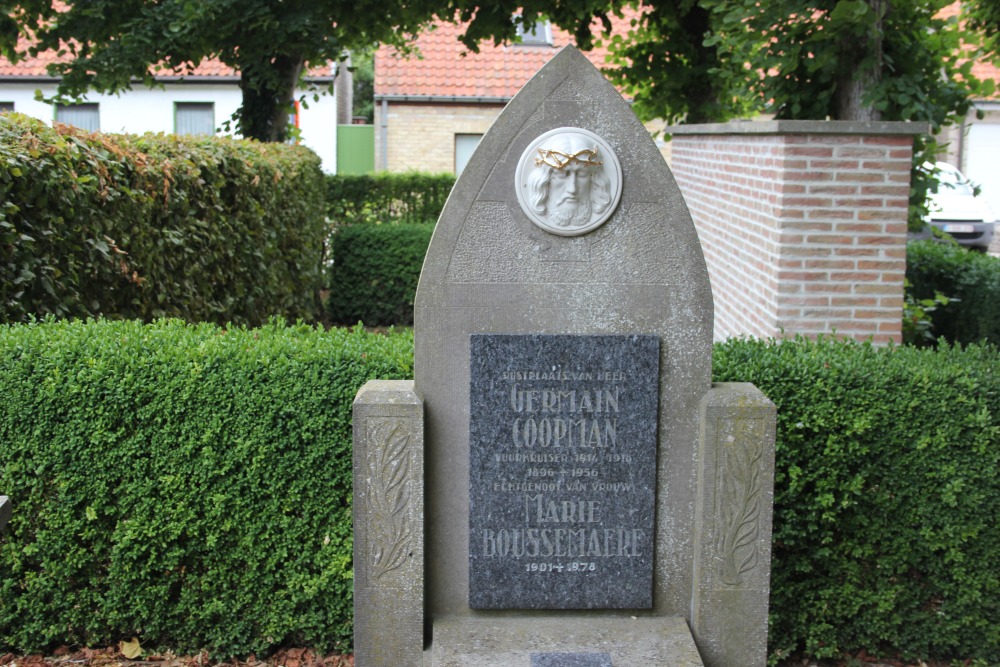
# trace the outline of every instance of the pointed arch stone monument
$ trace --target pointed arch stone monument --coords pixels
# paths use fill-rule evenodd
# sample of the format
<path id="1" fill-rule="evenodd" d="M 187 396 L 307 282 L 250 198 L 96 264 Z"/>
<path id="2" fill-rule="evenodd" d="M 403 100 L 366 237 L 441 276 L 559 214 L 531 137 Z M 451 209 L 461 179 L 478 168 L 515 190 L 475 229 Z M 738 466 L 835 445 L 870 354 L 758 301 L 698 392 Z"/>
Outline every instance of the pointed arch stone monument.
<path id="1" fill-rule="evenodd" d="M 448 200 L 428 249 L 415 301 L 415 381 L 366 384 L 355 403 L 355 657 L 358 667 L 401 665 L 448 667 L 566 665 L 755 667 L 765 665 L 775 407 L 750 384 L 711 385 L 712 297 L 700 244 L 678 187 L 648 133 L 619 94 L 578 50 L 567 46 L 525 85 L 483 139 Z"/>

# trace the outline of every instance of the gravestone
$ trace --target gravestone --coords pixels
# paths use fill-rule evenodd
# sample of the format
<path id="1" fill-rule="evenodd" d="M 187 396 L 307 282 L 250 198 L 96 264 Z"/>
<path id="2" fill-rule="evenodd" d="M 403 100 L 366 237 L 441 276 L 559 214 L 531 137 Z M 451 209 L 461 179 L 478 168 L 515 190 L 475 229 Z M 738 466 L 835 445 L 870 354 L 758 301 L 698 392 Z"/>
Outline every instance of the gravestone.
<path id="1" fill-rule="evenodd" d="M 652 605 L 652 586 L 659 340 L 653 336 L 598 336 L 473 334 L 470 341 L 470 468 L 469 605 L 475 609 L 649 609 Z"/>
<path id="2" fill-rule="evenodd" d="M 765 665 L 775 407 L 750 384 L 711 385 L 713 307 L 704 258 L 682 195 L 648 133 L 618 93 L 576 49 L 568 46 L 524 86 L 483 139 L 452 192 L 431 240 L 415 300 L 415 381 L 365 385 L 355 404 L 355 659 L 359 667 L 398 665 L 449 667 L 564 665 L 759 667 Z"/>

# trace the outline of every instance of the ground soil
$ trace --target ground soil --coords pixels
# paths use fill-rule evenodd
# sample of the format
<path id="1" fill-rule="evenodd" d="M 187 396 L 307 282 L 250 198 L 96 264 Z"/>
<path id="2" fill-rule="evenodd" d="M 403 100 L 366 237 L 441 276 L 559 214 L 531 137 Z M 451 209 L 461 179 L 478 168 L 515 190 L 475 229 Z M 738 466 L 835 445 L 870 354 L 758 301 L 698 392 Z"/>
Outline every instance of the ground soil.
<path id="1" fill-rule="evenodd" d="M 284 649 L 265 659 L 258 659 L 252 655 L 243 660 L 231 659 L 227 661 L 212 660 L 204 653 L 191 656 L 177 656 L 172 653 L 143 655 L 135 659 L 127 659 L 117 647 L 98 649 L 61 647 L 51 655 L 22 655 L 8 654 L 0 656 L 0 667 L 354 667 L 353 656 L 335 654 L 320 656 L 308 649 Z"/>
<path id="2" fill-rule="evenodd" d="M 205 653 L 192 656 L 177 656 L 171 653 L 160 655 L 145 655 L 133 660 L 126 658 L 117 647 L 101 649 L 83 649 L 62 647 L 50 655 L 20 655 L 8 654 L 0 656 L 0 667 L 354 667 L 354 656 L 335 654 L 320 656 L 308 649 L 284 649 L 265 659 L 257 659 L 254 655 L 242 660 L 217 661 L 209 659 Z M 798 658 L 791 659 L 781 663 L 778 667 L 962 667 L 962 662 L 907 662 L 883 658 L 873 658 L 863 652 L 844 660 L 820 661 Z"/>

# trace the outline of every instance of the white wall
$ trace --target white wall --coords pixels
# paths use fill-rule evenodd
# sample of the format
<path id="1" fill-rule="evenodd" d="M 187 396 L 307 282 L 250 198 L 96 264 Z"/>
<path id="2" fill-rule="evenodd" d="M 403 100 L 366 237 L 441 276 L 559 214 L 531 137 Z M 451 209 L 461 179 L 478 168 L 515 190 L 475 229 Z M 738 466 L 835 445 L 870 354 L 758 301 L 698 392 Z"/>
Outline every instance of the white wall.
<path id="1" fill-rule="evenodd" d="M 174 102 L 214 102 L 215 125 L 221 134 L 221 124 L 230 118 L 241 102 L 241 93 L 237 83 L 179 83 L 166 85 L 165 90 L 140 87 L 119 96 L 96 94 L 88 95 L 86 101 L 99 103 L 101 132 L 117 133 L 174 132 Z M 308 107 L 300 109 L 301 142 L 316 152 L 321 158 L 323 171 L 336 172 L 336 98 L 332 95 L 323 95 L 318 102 L 309 97 Z M 35 101 L 35 91 L 41 89 L 44 95 L 52 95 L 55 90 L 55 83 L 4 83 L 0 84 L 0 102 L 14 102 L 15 111 L 52 123 L 55 108 L 47 104 Z"/>
<path id="2" fill-rule="evenodd" d="M 995 214 L 1000 215 L 1000 122 L 981 122 L 972 125 L 969 130 L 967 146 L 966 168 L 964 172 L 967 177 L 981 186 L 982 190 L 981 194 L 986 198 Z"/>

